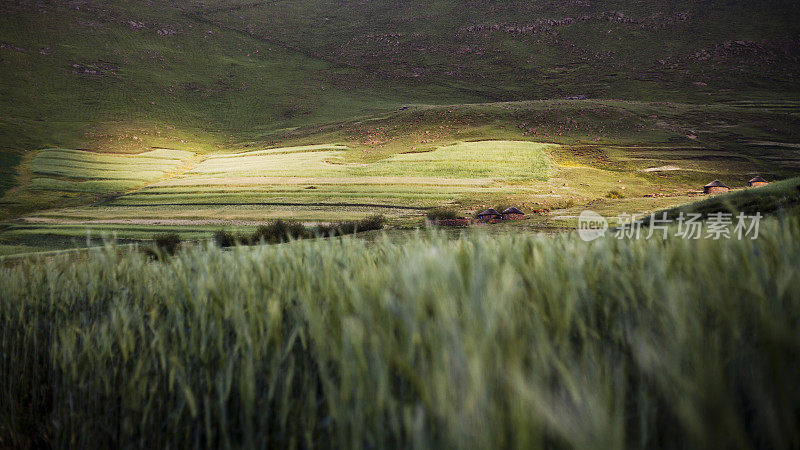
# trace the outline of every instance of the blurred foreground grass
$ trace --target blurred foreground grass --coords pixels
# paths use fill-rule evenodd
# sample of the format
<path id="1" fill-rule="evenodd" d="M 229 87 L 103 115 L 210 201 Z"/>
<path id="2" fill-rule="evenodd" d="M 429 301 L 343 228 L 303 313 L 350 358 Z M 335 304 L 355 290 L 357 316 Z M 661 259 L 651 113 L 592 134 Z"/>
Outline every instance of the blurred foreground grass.
<path id="1" fill-rule="evenodd" d="M 190 247 L 166 262 L 151 262 L 141 255 L 108 247 L 76 260 L 68 256 L 34 260 L 0 270 L 0 447 L 164 447 L 509 448 L 795 448 L 800 445 L 800 336 L 797 332 L 800 318 L 800 219 L 795 214 L 764 220 L 757 240 L 681 240 L 621 241 L 611 238 L 585 243 L 573 236 L 467 235 L 457 240 L 426 232 L 403 241 L 313 240 L 227 251 L 201 246 Z"/>

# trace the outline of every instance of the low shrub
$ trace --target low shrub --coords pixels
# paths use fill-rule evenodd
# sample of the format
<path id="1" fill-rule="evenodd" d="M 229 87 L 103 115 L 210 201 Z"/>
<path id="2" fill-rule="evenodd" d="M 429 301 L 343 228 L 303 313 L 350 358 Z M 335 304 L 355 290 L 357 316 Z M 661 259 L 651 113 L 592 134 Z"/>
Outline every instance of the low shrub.
<path id="1" fill-rule="evenodd" d="M 623 193 L 618 190 L 615 189 L 610 191 L 606 194 L 606 198 L 613 199 L 620 199 L 625 197 Z"/>
<path id="2" fill-rule="evenodd" d="M 426 217 L 430 220 L 446 220 L 457 219 L 459 216 L 456 210 L 450 208 L 438 207 L 430 210 L 426 213 Z"/>
<path id="3" fill-rule="evenodd" d="M 280 220 L 276 220 L 267 225 L 259 226 L 250 239 L 252 243 L 257 243 L 261 242 L 270 243 L 277 243 L 286 242 L 290 240 L 307 238 L 312 236 L 307 228 L 300 223 L 294 222 L 287 222 Z"/>
<path id="4" fill-rule="evenodd" d="M 386 220 L 383 215 L 373 215 L 361 220 L 356 222 L 356 231 L 365 231 L 380 230 L 385 226 Z"/>
<path id="5" fill-rule="evenodd" d="M 237 245 L 237 237 L 232 233 L 228 231 L 224 230 L 219 230 L 214 233 L 213 239 L 217 246 L 222 247 L 231 247 Z"/>
<path id="6" fill-rule="evenodd" d="M 154 235 L 154 244 L 157 249 L 169 255 L 173 255 L 179 246 L 181 242 L 181 237 L 176 233 L 163 233 Z"/>
<path id="7" fill-rule="evenodd" d="M 386 220 L 383 215 L 374 215 L 357 221 L 348 221 L 324 225 L 318 225 L 314 230 L 316 235 L 324 237 L 333 236 L 338 236 L 357 233 L 356 232 L 379 230 L 385 226 Z"/>

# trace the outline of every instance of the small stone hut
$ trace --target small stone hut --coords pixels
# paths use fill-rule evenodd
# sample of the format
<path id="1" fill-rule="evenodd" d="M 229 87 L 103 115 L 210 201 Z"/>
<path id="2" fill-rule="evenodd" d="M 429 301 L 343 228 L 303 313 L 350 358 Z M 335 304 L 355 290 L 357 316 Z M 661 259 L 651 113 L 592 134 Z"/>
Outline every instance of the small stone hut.
<path id="1" fill-rule="evenodd" d="M 704 194 L 712 194 L 728 192 L 730 191 L 730 188 L 719 180 L 715 180 L 705 185 L 703 191 Z"/>
<path id="2" fill-rule="evenodd" d="M 502 215 L 492 208 L 486 210 L 481 212 L 477 216 L 479 221 L 485 223 L 489 223 L 497 221 L 502 219 Z"/>
<path id="3" fill-rule="evenodd" d="M 501 215 L 503 220 L 518 220 L 523 218 L 524 214 L 522 211 L 515 207 L 510 207 L 502 211 Z"/>
<path id="4" fill-rule="evenodd" d="M 769 184 L 765 179 L 759 176 L 757 176 L 748 181 L 747 186 L 750 187 L 754 187 L 763 186 Z"/>

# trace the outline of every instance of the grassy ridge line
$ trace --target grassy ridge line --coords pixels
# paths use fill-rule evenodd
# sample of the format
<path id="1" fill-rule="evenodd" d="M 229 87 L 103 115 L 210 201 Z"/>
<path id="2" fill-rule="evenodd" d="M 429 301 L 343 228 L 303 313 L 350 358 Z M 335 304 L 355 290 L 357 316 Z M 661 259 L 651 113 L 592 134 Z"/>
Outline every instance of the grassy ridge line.
<path id="1" fill-rule="evenodd" d="M 705 199 L 676 207 L 658 211 L 653 213 L 658 220 L 665 214 L 668 219 L 675 219 L 682 214 L 693 214 L 697 213 L 707 216 L 711 213 L 721 212 L 734 214 L 743 213 L 747 215 L 753 215 L 757 213 L 764 215 L 774 214 L 800 208 L 800 177 L 797 177 L 775 182 L 765 186 L 743 189 L 728 193 L 712 195 Z M 643 223 L 650 223 L 650 216 L 643 218 Z"/>
<path id="2" fill-rule="evenodd" d="M 122 200 L 118 198 L 109 204 L 113 206 L 146 206 L 171 204 L 190 205 L 194 204 L 203 205 L 210 205 L 214 204 L 225 205 L 260 204 L 285 204 L 290 199 L 296 200 L 291 204 L 302 205 L 335 204 L 350 205 L 366 205 L 365 200 L 373 199 L 394 202 L 411 200 L 415 199 L 426 200 L 436 203 L 446 203 L 454 198 L 453 193 L 396 193 L 392 192 L 374 193 L 363 193 L 359 192 L 347 193 L 332 192 L 328 193 L 304 192 L 275 192 L 275 193 L 255 195 L 241 195 L 237 194 L 223 195 L 208 195 L 202 194 L 192 195 L 164 196 L 167 198 L 158 198 L 138 196 L 130 198 L 126 197 Z M 334 199 L 339 201 L 330 202 Z"/>
<path id="3" fill-rule="evenodd" d="M 332 448 L 615 448 L 798 447 L 800 393 L 794 383 L 800 347 L 795 325 L 800 314 L 800 292 L 791 287 L 800 274 L 800 220 L 796 217 L 766 220 L 758 240 L 579 241 L 574 235 L 548 238 L 514 235 L 456 239 L 418 235 L 399 244 L 384 240 L 368 243 L 358 240 L 306 241 L 225 252 L 196 246 L 164 263 L 149 263 L 140 255 L 122 255 L 112 247 L 92 252 L 86 261 L 55 258 L 0 270 L 0 400 L 0 439 L 13 446 L 46 442 L 56 445 L 251 448 L 275 445 Z"/>
<path id="4" fill-rule="evenodd" d="M 53 157 L 49 155 L 37 155 L 36 161 L 44 162 L 49 165 L 72 166 L 76 166 L 84 168 L 102 169 L 108 167 L 113 169 L 119 166 L 124 166 L 134 162 L 141 166 L 158 168 L 166 166 L 170 167 L 181 160 L 168 160 L 152 158 L 132 158 L 132 160 L 126 161 L 127 158 L 105 161 L 95 161 L 78 158 L 69 158 Z"/>
<path id="5" fill-rule="evenodd" d="M 144 198 L 151 197 L 155 198 L 173 195 L 221 195 L 241 193 L 246 194 L 253 194 L 275 192 L 300 192 L 317 191 L 335 188 L 337 192 L 349 193 L 370 192 L 380 193 L 393 192 L 400 194 L 407 193 L 430 192 L 433 186 L 438 187 L 436 193 L 459 193 L 485 190 L 488 186 L 478 183 L 470 183 L 460 184 L 454 183 L 437 185 L 434 178 L 429 181 L 415 184 L 411 183 L 406 184 L 381 182 L 366 183 L 359 179 L 354 183 L 343 186 L 335 186 L 350 180 L 344 179 L 330 187 L 328 183 L 317 183 L 313 181 L 323 181 L 323 178 L 313 179 L 306 183 L 291 178 L 282 184 L 243 185 L 219 186 L 203 186 L 201 191 L 197 186 L 177 187 L 157 186 L 148 186 L 135 194 Z"/>
<path id="6" fill-rule="evenodd" d="M 198 188 L 214 190 L 227 186 L 234 189 L 241 187 L 249 189 L 256 187 L 298 185 L 302 186 L 317 185 L 336 185 L 345 184 L 351 186 L 367 186 L 388 184 L 406 186 L 459 186 L 482 187 L 493 185 L 494 179 L 454 179 L 456 178 L 446 179 L 435 177 L 406 177 L 402 176 L 390 177 L 379 177 L 375 176 L 354 178 L 340 177 L 314 177 L 300 175 L 296 176 L 269 176 L 247 177 L 233 177 L 229 178 L 208 176 L 185 178 L 176 178 L 156 183 L 144 189 L 144 193 L 149 190 L 176 189 L 180 190 Z"/>
<path id="7" fill-rule="evenodd" d="M 641 147 L 698 147 L 707 150 L 747 151 L 743 143 L 754 139 L 776 140 L 784 142 L 798 141 L 798 120 L 796 116 L 759 110 L 752 111 L 724 105 L 692 105 L 688 104 L 610 100 L 586 100 L 582 101 L 546 100 L 464 105 L 421 106 L 393 112 L 370 120 L 355 120 L 313 127 L 301 127 L 283 134 L 280 138 L 283 145 L 301 145 L 320 142 L 344 142 L 354 150 L 348 153 L 353 161 L 370 161 L 382 159 L 391 154 L 406 152 L 416 147 L 423 149 L 472 140 L 517 140 L 597 147 L 609 146 L 623 149 Z M 749 149 L 753 157 L 760 153 Z"/>
<path id="8" fill-rule="evenodd" d="M 285 206 L 308 207 L 320 206 L 327 207 L 352 207 L 356 208 L 360 207 L 377 208 L 403 209 L 416 210 L 421 209 L 416 206 L 376 203 L 342 202 L 297 202 L 263 201 L 259 202 L 251 201 L 238 201 L 234 202 L 222 201 L 197 201 L 195 202 L 171 202 L 149 203 L 124 203 L 119 205 L 111 203 L 106 206 L 111 207 L 138 208 L 146 208 L 156 206 L 262 206 Z"/>
<path id="9" fill-rule="evenodd" d="M 164 173 L 157 170 L 154 171 L 142 170 L 132 173 L 126 170 L 103 170 L 101 173 L 94 169 L 81 168 L 72 166 L 63 168 L 48 166 L 43 163 L 33 167 L 33 172 L 40 175 L 91 180 L 119 180 L 128 181 L 135 180 L 144 181 L 153 180 Z"/>

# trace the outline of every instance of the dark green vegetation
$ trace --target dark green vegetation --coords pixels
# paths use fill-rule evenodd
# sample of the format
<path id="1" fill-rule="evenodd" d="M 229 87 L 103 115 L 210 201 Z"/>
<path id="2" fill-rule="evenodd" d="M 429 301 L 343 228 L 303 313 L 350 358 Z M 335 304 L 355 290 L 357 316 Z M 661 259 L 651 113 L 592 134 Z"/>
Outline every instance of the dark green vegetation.
<path id="1" fill-rule="evenodd" d="M 426 213 L 426 218 L 433 220 L 450 220 L 458 218 L 459 216 L 458 212 L 454 209 L 448 208 L 438 207 L 440 208 L 434 208 L 430 210 Z"/>
<path id="2" fill-rule="evenodd" d="M 765 220 L 758 240 L 659 240 L 619 241 L 610 237 L 588 244 L 572 236 L 478 235 L 453 241 L 437 235 L 412 238 L 401 244 L 355 239 L 298 241 L 280 246 L 238 247 L 234 252 L 195 246 L 155 264 L 136 253 L 97 249 L 81 260 L 60 257 L 24 262 L 0 273 L 0 447 L 131 447 L 516 448 L 796 448 L 800 443 L 797 372 L 800 361 L 800 292 L 795 287 L 800 274 L 800 221 L 796 215 Z"/>
<path id="3" fill-rule="evenodd" d="M 259 226 L 251 235 L 235 234 L 226 230 L 219 230 L 214 233 L 214 242 L 221 247 L 231 247 L 237 245 L 246 245 L 271 244 L 288 242 L 293 240 L 326 237 L 342 236 L 359 232 L 381 230 L 386 223 L 386 219 L 380 215 L 375 215 L 358 221 L 349 221 L 326 224 L 319 224 L 311 227 L 295 222 L 285 222 L 281 220 L 277 220 L 265 225 Z"/>
<path id="4" fill-rule="evenodd" d="M 176 252 L 178 248 L 181 243 L 181 238 L 179 234 L 175 233 L 162 233 L 154 236 L 154 247 L 159 251 L 167 255 L 172 255 Z"/>
<path id="5" fill-rule="evenodd" d="M 0 153 L 0 195 L 4 194 L 6 190 L 16 184 L 16 176 L 15 169 L 20 160 L 20 153 L 6 150 L 1 152 Z"/>

